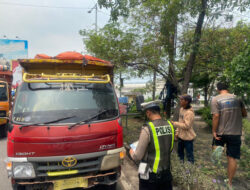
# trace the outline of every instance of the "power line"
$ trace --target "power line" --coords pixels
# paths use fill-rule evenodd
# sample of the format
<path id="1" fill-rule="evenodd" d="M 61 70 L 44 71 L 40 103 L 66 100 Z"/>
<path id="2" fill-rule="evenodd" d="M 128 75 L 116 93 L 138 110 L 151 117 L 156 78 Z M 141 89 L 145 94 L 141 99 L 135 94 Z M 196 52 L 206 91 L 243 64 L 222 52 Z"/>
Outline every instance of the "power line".
<path id="1" fill-rule="evenodd" d="M 50 8 L 65 9 L 89 9 L 91 8 L 83 7 L 67 7 L 61 6 L 63 7 L 59 6 L 50 6 L 42 5 L 26 4 L 14 3 L 0 2 L 0 4 L 11 6 L 20 6 L 29 7 L 44 8 Z"/>

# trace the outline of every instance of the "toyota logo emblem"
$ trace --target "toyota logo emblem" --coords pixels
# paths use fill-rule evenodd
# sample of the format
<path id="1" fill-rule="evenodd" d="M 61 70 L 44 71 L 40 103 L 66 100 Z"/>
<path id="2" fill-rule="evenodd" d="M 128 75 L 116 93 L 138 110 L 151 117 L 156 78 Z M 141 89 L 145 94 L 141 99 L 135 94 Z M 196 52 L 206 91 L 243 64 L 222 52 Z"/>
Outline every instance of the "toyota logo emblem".
<path id="1" fill-rule="evenodd" d="M 62 164 L 64 167 L 69 167 L 67 168 L 75 166 L 77 163 L 77 162 L 76 158 L 72 157 L 67 157 L 63 159 Z"/>

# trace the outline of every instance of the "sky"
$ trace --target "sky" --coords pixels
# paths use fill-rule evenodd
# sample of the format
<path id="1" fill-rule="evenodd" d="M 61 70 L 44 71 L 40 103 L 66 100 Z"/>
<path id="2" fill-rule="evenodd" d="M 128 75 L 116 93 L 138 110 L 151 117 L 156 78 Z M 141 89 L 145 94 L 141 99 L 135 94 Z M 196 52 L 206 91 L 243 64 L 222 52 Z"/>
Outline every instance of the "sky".
<path id="1" fill-rule="evenodd" d="M 21 0 L 0 0 L 0 39 L 4 38 L 5 35 L 7 39 L 15 39 L 28 40 L 28 57 L 32 58 L 39 53 L 44 53 L 53 56 L 65 51 L 74 51 L 86 53 L 83 45 L 82 38 L 79 34 L 79 29 L 95 29 L 95 8 L 90 14 L 88 11 L 95 6 L 96 0 Z M 109 11 L 105 9 L 98 10 L 97 20 L 98 28 L 102 27 L 109 21 Z"/>
<path id="2" fill-rule="evenodd" d="M 95 29 L 95 9 L 90 13 L 87 12 L 95 6 L 97 0 L 0 0 L 0 39 L 3 39 L 6 35 L 5 39 L 13 39 L 28 40 L 28 58 L 34 58 L 36 54 L 44 53 L 53 56 L 65 51 L 77 51 L 86 54 L 83 43 L 82 38 L 79 34 L 79 30 L 84 29 Z M 109 10 L 99 8 L 97 20 L 98 28 L 100 28 L 107 24 L 109 19 Z M 149 80 L 147 76 L 146 79 L 137 79 L 126 80 L 126 83 L 143 83 Z M 244 17 L 239 17 L 236 13 L 237 18 L 250 20 L 250 15 L 248 14 Z"/>
<path id="3" fill-rule="evenodd" d="M 19 39 L 28 41 L 28 58 L 34 58 L 36 54 L 44 53 L 53 56 L 65 51 L 77 51 L 86 54 L 83 43 L 82 38 L 79 34 L 79 29 L 95 29 L 95 9 L 90 13 L 87 12 L 96 5 L 97 0 L 0 0 L 0 39 L 3 39 L 5 35 L 9 39 Z M 109 10 L 103 9 L 98 9 L 97 23 L 99 29 L 109 22 Z M 144 78 L 138 78 L 127 80 L 125 80 L 125 83 L 144 83 L 150 79 L 146 77 Z"/>

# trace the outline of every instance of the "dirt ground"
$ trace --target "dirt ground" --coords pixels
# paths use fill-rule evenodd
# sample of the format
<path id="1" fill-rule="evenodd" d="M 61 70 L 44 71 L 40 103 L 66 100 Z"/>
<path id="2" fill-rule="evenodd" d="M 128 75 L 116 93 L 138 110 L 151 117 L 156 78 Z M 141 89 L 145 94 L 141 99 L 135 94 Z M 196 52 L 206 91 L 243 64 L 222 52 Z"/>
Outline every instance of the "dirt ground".
<path id="1" fill-rule="evenodd" d="M 211 148 L 212 138 L 211 129 L 207 126 L 205 122 L 202 121 L 198 118 L 196 118 L 194 129 L 197 135 L 197 137 L 194 142 L 194 154 L 196 165 L 201 168 L 202 173 L 203 173 L 209 178 L 214 181 L 215 180 L 219 183 L 218 187 L 224 187 L 224 181 L 227 177 L 227 161 L 225 151 L 222 158 L 222 163 L 220 166 L 216 166 L 212 163 L 210 158 L 211 154 Z M 124 127 L 124 138 L 124 142 L 130 144 L 135 141 L 138 140 L 140 132 L 141 127 L 144 122 L 144 117 L 129 117 L 127 127 Z M 247 177 L 247 173 L 243 168 L 239 166 L 235 177 L 233 181 L 233 185 L 235 189 L 240 190 L 245 190 L 250 189 L 250 180 L 248 175 Z M 123 120 L 123 126 L 125 126 L 125 117 Z M 177 142 L 175 146 L 177 148 Z M 182 187 L 181 189 L 186 189 Z M 217 188 L 220 189 L 222 188 Z"/>
<path id="2" fill-rule="evenodd" d="M 197 137 L 194 144 L 194 152 L 196 163 L 202 167 L 203 172 L 205 172 L 208 176 L 213 178 L 222 182 L 227 178 L 227 169 L 226 171 L 227 166 L 226 149 L 225 149 L 223 154 L 221 166 L 216 166 L 212 163 L 210 158 L 211 154 L 211 150 L 212 138 L 211 129 L 202 121 L 196 121 L 195 124 L 194 128 L 197 134 Z M 250 189 L 250 180 L 247 175 L 247 172 L 244 171 L 242 167 L 241 168 L 238 163 L 238 169 L 235 176 L 233 180 L 233 186 L 238 190 Z"/>

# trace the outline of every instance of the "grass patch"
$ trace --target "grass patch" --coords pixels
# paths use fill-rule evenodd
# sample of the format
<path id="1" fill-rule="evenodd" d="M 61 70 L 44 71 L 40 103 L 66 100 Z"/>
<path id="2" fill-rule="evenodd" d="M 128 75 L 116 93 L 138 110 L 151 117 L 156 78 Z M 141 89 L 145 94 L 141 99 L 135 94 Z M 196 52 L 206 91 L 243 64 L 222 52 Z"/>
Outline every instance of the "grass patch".
<path id="1" fill-rule="evenodd" d="M 247 177 L 250 178 L 250 146 L 250 121 L 246 119 L 243 120 L 243 125 L 244 141 L 242 146 L 241 147 L 241 158 L 239 162 L 240 168 L 245 172 Z"/>
<path id="2" fill-rule="evenodd" d="M 133 143 L 133 142 L 138 140 L 139 138 L 141 128 L 143 124 L 144 123 L 142 118 L 137 116 L 128 116 L 128 123 L 126 128 L 126 118 L 124 115 L 122 118 L 122 122 L 124 133 L 124 142 L 128 143 L 129 144 Z"/>
<path id="3" fill-rule="evenodd" d="M 205 130 L 209 128 L 204 123 L 200 121 L 196 121 L 194 128 L 196 132 L 197 136 L 194 142 L 194 151 L 195 163 L 194 165 L 186 163 L 185 164 L 181 164 L 176 154 L 173 151 L 171 158 L 174 183 L 175 184 L 182 189 L 189 189 L 206 190 L 219 189 L 223 190 L 225 189 L 223 181 L 227 176 L 227 161 L 226 152 L 223 153 L 221 165 L 218 166 L 213 164 L 210 159 L 212 151 L 211 147 L 212 141 L 212 135 L 210 130 Z M 250 170 L 250 146 L 250 120 L 243 120 L 243 128 L 245 135 L 245 139 L 241 151 L 241 158 L 239 161 L 239 167 L 237 170 L 233 183 L 235 185 L 235 189 L 247 189 L 247 183 L 249 186 Z M 141 116 L 142 117 L 128 116 L 128 127 L 123 127 L 124 131 L 124 142 L 131 143 L 138 140 L 142 126 L 145 122 L 145 117 Z M 123 117 L 123 126 L 125 126 L 125 117 Z M 175 146 L 178 144 L 176 142 Z M 206 126 L 204 129 L 204 125 Z"/>
<path id="4" fill-rule="evenodd" d="M 196 115 L 200 115 L 204 121 L 208 124 L 209 127 L 212 127 L 212 116 L 211 112 L 210 107 L 204 107 L 196 111 L 195 112 Z"/>
<path id="5" fill-rule="evenodd" d="M 223 190 L 225 189 L 222 184 L 222 180 L 216 179 L 207 175 L 208 172 L 211 172 L 211 170 L 212 169 L 199 166 L 197 163 L 193 164 L 191 164 L 188 162 L 181 163 L 176 153 L 174 152 L 173 152 L 171 157 L 172 165 L 172 172 L 174 183 L 175 184 L 182 189 L 193 190 L 214 190 L 218 189 Z"/>

